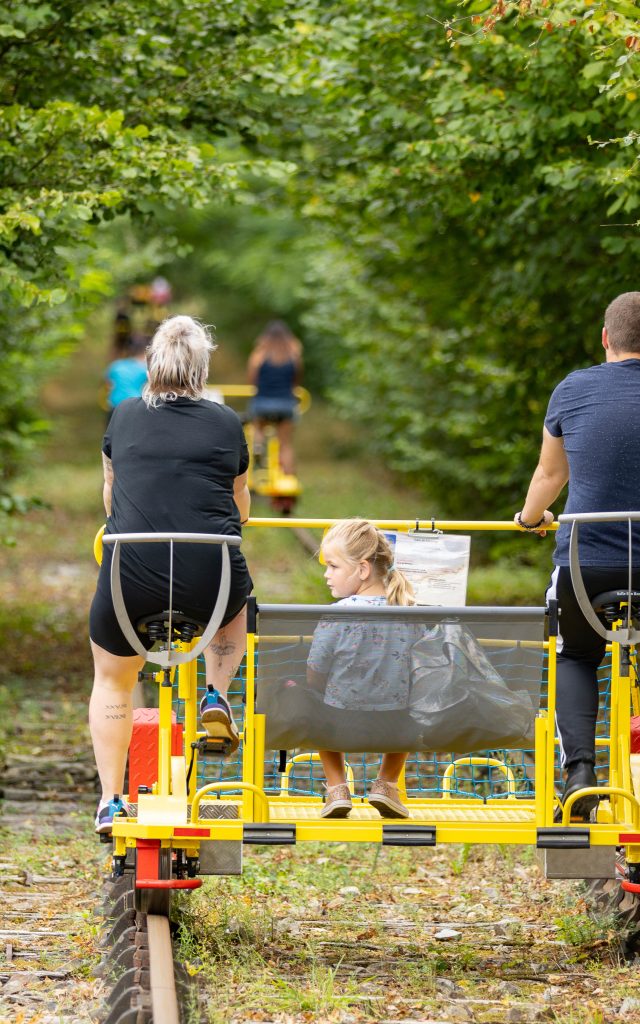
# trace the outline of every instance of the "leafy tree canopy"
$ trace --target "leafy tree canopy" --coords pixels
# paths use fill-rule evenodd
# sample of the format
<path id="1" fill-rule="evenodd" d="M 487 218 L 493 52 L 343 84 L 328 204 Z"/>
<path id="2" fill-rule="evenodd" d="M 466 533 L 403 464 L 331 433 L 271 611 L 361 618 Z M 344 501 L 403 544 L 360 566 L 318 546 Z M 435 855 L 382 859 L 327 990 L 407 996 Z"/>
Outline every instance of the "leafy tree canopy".
<path id="1" fill-rule="evenodd" d="M 534 454 L 549 389 L 567 370 L 595 358 L 601 311 L 614 294 L 637 286 L 639 178 L 638 6 L 626 0 L 471 2 L 396 0 L 333 2 L 188 0 L 64 2 L 0 4 L 1 91 L 0 242 L 1 318 L 0 352 L 14 367 L 0 394 L 0 453 L 19 450 L 26 433 L 34 363 L 57 348 L 67 302 L 88 300 L 110 287 L 108 274 L 91 249 L 96 225 L 124 212 L 136 217 L 253 194 L 297 213 L 299 223 L 311 225 L 292 242 L 304 257 L 304 273 L 290 302 L 304 313 L 308 337 L 320 340 L 335 381 L 335 363 L 343 367 L 335 399 L 362 422 L 387 460 L 423 480 L 448 513 L 503 515 L 517 502 Z"/>

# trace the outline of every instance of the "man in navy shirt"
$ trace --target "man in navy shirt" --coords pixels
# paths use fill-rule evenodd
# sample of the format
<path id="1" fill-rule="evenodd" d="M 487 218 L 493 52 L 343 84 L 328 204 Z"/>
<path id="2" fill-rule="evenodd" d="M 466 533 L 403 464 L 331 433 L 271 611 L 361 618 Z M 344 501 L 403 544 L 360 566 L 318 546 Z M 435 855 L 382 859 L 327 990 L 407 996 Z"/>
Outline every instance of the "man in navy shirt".
<path id="1" fill-rule="evenodd" d="M 602 336 L 606 362 L 570 373 L 553 391 L 545 418 L 541 454 L 522 510 L 513 518 L 523 529 L 543 535 L 554 516 L 548 509 L 568 481 L 567 513 L 640 510 L 640 291 L 618 295 L 606 309 Z M 553 559 L 555 566 L 547 596 L 558 600 L 561 614 L 558 644 L 556 722 L 566 780 L 562 801 L 581 788 L 595 786 L 595 738 L 599 699 L 597 670 L 605 651 L 605 640 L 597 635 L 581 614 L 571 583 L 569 564 L 569 526 L 559 527 Z M 582 574 L 589 597 L 628 585 L 628 523 L 580 526 L 579 549 Z M 588 820 L 599 799 L 592 794 L 576 799 L 571 812 Z M 640 587 L 640 532 L 634 523 L 633 543 L 634 587 Z"/>

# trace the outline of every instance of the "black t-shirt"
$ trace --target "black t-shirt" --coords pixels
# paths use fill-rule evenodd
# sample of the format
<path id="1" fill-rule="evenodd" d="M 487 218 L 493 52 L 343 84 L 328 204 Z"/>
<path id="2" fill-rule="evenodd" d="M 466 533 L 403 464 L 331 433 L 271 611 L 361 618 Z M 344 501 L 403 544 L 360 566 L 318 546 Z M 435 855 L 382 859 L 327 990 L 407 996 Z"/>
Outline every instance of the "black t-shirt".
<path id="1" fill-rule="evenodd" d="M 640 358 L 631 358 L 616 362 L 608 362 L 572 372 L 556 387 L 549 401 L 545 425 L 553 436 L 562 438 L 569 465 L 569 489 L 565 512 L 640 511 L 640 448 L 638 429 L 640 414 Z M 579 529 L 580 563 L 586 566 L 623 567 L 628 565 L 628 524 L 601 523 L 597 525 L 581 525 Z M 561 525 L 556 534 L 555 565 L 569 565 L 570 526 Z M 635 523 L 632 530 L 634 566 L 640 567 L 640 524 Z"/>
<path id="2" fill-rule="evenodd" d="M 249 455 L 240 419 L 232 409 L 204 399 L 197 401 L 183 397 L 171 402 L 162 402 L 157 408 L 148 408 L 142 399 L 126 399 L 115 408 L 101 449 L 112 461 L 114 476 L 111 515 L 107 522 L 107 533 L 148 532 L 190 532 L 241 535 L 240 516 L 233 497 L 234 479 L 248 469 Z M 167 575 L 167 545 L 123 545 L 122 575 L 154 594 Z M 176 582 L 198 592 L 201 587 L 210 589 L 211 574 L 219 553 L 209 546 L 180 544 L 175 546 L 174 565 Z M 244 561 L 239 551 L 230 549 L 233 565 L 244 568 Z"/>

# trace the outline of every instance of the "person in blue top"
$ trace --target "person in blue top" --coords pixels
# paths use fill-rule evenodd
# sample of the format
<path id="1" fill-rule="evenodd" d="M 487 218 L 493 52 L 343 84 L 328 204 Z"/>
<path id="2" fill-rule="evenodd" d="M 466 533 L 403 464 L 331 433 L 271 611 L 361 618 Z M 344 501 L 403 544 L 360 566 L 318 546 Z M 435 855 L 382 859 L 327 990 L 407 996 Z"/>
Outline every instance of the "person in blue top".
<path id="1" fill-rule="evenodd" d="M 105 378 L 108 389 L 107 401 L 108 411 L 108 422 L 116 406 L 126 399 L 140 397 L 148 379 L 146 352 L 149 339 L 143 335 L 133 339 L 130 349 L 130 355 L 112 361 L 105 372 Z"/>
<path id="2" fill-rule="evenodd" d="M 302 369 L 302 345 L 283 321 L 275 320 L 269 323 L 257 340 L 248 362 L 247 371 L 249 383 L 256 386 L 256 394 L 250 403 L 249 412 L 254 428 L 254 453 L 260 453 L 264 442 L 264 430 L 267 423 L 275 424 L 280 446 L 280 461 L 283 474 L 294 474 L 293 424 L 298 403 L 293 389 L 301 383 Z"/>
<path id="3" fill-rule="evenodd" d="M 640 445 L 637 438 L 640 415 L 640 292 L 626 292 L 614 299 L 606 309 L 602 334 L 605 362 L 572 372 L 560 382 L 551 395 L 545 420 L 540 458 L 530 484 L 524 507 L 514 517 L 520 528 L 543 535 L 554 518 L 549 509 L 568 481 L 567 513 L 640 510 Z M 570 527 L 563 525 L 558 529 L 553 560 L 555 565 L 547 595 L 559 601 L 561 634 L 558 645 L 556 722 L 566 780 L 562 801 L 580 789 L 596 785 L 595 762 L 595 738 L 599 699 L 597 670 L 605 652 L 605 642 L 588 624 L 581 613 L 571 583 L 569 564 Z M 628 523 L 580 526 L 578 555 L 588 596 L 628 586 Z M 633 586 L 640 587 L 640 524 L 634 524 L 632 540 Z M 573 803 L 572 814 L 588 819 L 599 798 L 587 794 Z"/>

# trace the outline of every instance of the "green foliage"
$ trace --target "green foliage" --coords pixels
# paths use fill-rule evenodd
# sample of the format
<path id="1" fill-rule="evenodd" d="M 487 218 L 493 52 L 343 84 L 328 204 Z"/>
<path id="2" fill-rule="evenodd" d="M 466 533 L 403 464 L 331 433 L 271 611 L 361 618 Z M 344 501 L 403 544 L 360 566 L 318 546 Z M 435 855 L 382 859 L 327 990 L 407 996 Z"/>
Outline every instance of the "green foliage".
<path id="1" fill-rule="evenodd" d="M 595 5 L 586 11 L 567 1 L 556 4 L 551 15 L 542 4 L 497 4 L 452 25 L 444 24 L 461 10 L 446 2 L 432 6 L 428 21 L 414 3 L 378 3 L 340 17 L 337 5 L 324 5 L 306 34 L 317 46 L 307 57 L 307 89 L 322 98 L 322 112 L 307 132 L 297 182 L 301 214 L 325 224 L 331 239 L 311 264 L 313 303 L 306 320 L 310 332 L 331 330 L 337 347 L 342 344 L 342 374 L 336 398 L 343 411 L 361 420 L 379 452 L 439 495 L 449 514 L 507 516 L 519 503 L 535 457 L 546 401 L 553 386 L 567 371 L 597 358 L 601 312 L 616 293 L 635 287 L 640 240 L 635 224 L 611 223 L 619 209 L 632 216 L 639 204 L 637 140 L 632 128 L 638 108 L 635 21 L 617 5 Z"/>
<path id="2" fill-rule="evenodd" d="M 57 353 L 79 311 L 114 287 L 94 247 L 99 225 L 127 213 L 131 223 L 161 225 L 165 262 L 180 245 L 193 246 L 200 280 L 211 278 L 250 302 L 242 330 L 255 331 L 269 309 L 289 317 L 308 342 L 313 376 L 345 415 L 356 420 L 378 454 L 438 498 L 446 514 L 502 517 L 518 506 L 534 461 L 548 393 L 565 373 L 598 357 L 600 315 L 615 293 L 637 287 L 640 194 L 638 113 L 640 41 L 635 5 L 624 0 L 579 4 L 573 0 L 436 1 L 426 12 L 415 0 L 373 0 L 365 5 L 305 0 L 176 0 L 0 4 L 0 127 L 0 265 L 2 341 L 14 354 L 0 400 L 0 452 L 10 472 L 39 428 L 30 410 L 35 379 L 33 351 L 39 370 Z M 190 212 L 214 205 L 217 213 L 198 222 Z M 231 201 L 244 203 L 233 214 L 220 211 Z M 220 310 L 232 319 L 239 311 L 230 304 Z"/>
<path id="3" fill-rule="evenodd" d="M 263 127 L 268 105 L 257 79 L 283 41 L 272 35 L 284 3 L 176 1 L 101 3 L 66 0 L 60 4 L 0 3 L 0 55 L 4 72 L 0 90 L 0 354 L 4 363 L 0 392 L 0 492 L 6 492 L 11 477 L 44 426 L 33 404 L 41 379 L 79 337 L 87 310 L 113 292 L 115 272 L 96 248 L 98 226 L 126 213 L 144 221 L 159 209 L 205 205 L 248 186 L 252 174 L 277 181 L 290 172 L 285 162 L 255 158 L 251 163 L 227 160 L 214 142 L 215 136 L 254 134 Z"/>

